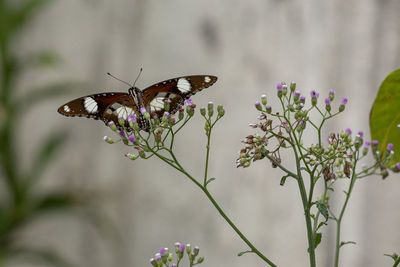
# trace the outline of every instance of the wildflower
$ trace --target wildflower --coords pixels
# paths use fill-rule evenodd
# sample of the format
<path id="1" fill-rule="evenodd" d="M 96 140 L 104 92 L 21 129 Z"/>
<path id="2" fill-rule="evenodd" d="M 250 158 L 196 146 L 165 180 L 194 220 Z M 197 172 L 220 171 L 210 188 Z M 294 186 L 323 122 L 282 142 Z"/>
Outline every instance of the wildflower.
<path id="1" fill-rule="evenodd" d="M 203 116 L 207 115 L 206 114 L 206 110 L 203 106 L 201 109 L 200 107 L 200 114 Z"/>
<path id="2" fill-rule="evenodd" d="M 393 150 L 394 145 L 391 143 L 390 142 L 387 146 L 387 151 L 390 152 Z"/>
<path id="3" fill-rule="evenodd" d="M 339 112 L 340 112 L 344 111 L 345 107 L 346 103 L 347 105 L 348 99 L 347 98 L 343 98 L 341 103 L 339 107 Z"/>
<path id="4" fill-rule="evenodd" d="M 282 96 L 282 88 L 283 86 L 280 82 L 279 85 L 278 83 L 276 87 L 277 89 L 277 94 L 280 99 Z"/>
<path id="5" fill-rule="evenodd" d="M 306 100 L 305 96 L 300 96 L 300 101 L 299 99 L 300 103 L 304 103 L 303 104 L 305 103 L 305 98 Z"/>
<path id="6" fill-rule="evenodd" d="M 266 112 L 270 114 L 272 110 L 271 106 L 269 105 L 267 105 L 266 108 Z"/>
<path id="7" fill-rule="evenodd" d="M 330 90 L 329 91 L 329 98 L 332 102 L 334 99 L 335 91 L 332 89 Z"/>
<path id="8" fill-rule="evenodd" d="M 193 99 L 189 98 L 186 100 L 186 105 L 189 106 L 190 106 L 194 103 L 192 103 L 192 100 Z"/>
<path id="9" fill-rule="evenodd" d="M 287 89 L 287 85 L 282 83 L 282 94 L 285 95 L 286 95 L 288 90 Z"/>
<path id="10" fill-rule="evenodd" d="M 311 100 L 313 106 L 315 106 L 317 104 L 317 100 L 319 96 L 319 93 L 314 90 L 313 89 L 310 93 L 312 99 Z"/>
<path id="11" fill-rule="evenodd" d="M 331 99 L 328 97 L 329 98 L 325 98 L 325 102 L 326 106 L 325 107 L 328 112 L 331 111 L 331 107 L 330 103 Z"/>
<path id="12" fill-rule="evenodd" d="M 294 98 L 293 99 L 295 103 L 298 103 L 300 98 L 300 92 L 296 90 L 296 91 L 293 92 L 293 96 Z"/>
<path id="13" fill-rule="evenodd" d="M 130 135 L 132 136 L 129 136 L 129 140 L 131 143 L 135 143 L 136 141 L 136 137 L 134 135 Z"/>
<path id="14" fill-rule="evenodd" d="M 145 108 L 146 107 L 141 106 L 143 107 L 140 107 L 140 112 L 143 114 L 147 112 Z"/>
<path id="15" fill-rule="evenodd" d="M 296 83 L 295 82 L 291 82 L 290 85 L 290 90 L 291 92 L 295 91 L 296 87 Z"/>

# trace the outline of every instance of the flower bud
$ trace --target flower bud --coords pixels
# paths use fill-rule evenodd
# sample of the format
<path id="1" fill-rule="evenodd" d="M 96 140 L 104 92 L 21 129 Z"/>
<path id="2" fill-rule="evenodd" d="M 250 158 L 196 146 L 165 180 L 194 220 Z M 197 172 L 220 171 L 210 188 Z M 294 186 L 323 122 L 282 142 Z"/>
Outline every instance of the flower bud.
<path id="1" fill-rule="evenodd" d="M 178 115 L 178 119 L 181 120 L 184 118 L 184 110 L 185 109 L 181 108 L 180 107 Z"/>
<path id="2" fill-rule="evenodd" d="M 256 101 L 255 104 L 256 109 L 260 111 L 262 111 L 261 103 L 258 101 Z"/>
<path id="3" fill-rule="evenodd" d="M 124 120 L 123 116 L 119 116 L 118 118 L 118 122 L 120 126 L 124 127 L 125 125 L 125 118 Z"/>
<path id="4" fill-rule="evenodd" d="M 129 140 L 131 143 L 135 143 L 136 141 L 136 137 L 134 135 L 130 135 L 132 136 L 129 136 Z"/>
<path id="5" fill-rule="evenodd" d="M 300 91 L 297 91 L 297 90 L 293 92 L 293 99 L 294 103 L 298 103 L 300 99 Z"/>
<path id="6" fill-rule="evenodd" d="M 283 86 L 280 82 L 279 85 L 278 83 L 276 87 L 277 89 L 277 94 L 279 98 L 281 98 L 283 93 L 282 92 L 282 88 Z"/>
<path id="7" fill-rule="evenodd" d="M 188 244 L 186 246 L 186 253 L 189 254 L 190 254 L 191 250 L 191 246 L 192 245 Z"/>
<path id="8" fill-rule="evenodd" d="M 197 264 L 199 264 L 203 262 L 204 261 L 204 257 L 199 257 L 197 260 Z"/>
<path id="9" fill-rule="evenodd" d="M 271 113 L 272 109 L 270 105 L 267 105 L 266 107 L 266 111 L 269 115 Z"/>
<path id="10" fill-rule="evenodd" d="M 214 107 L 213 102 L 209 101 L 211 102 L 208 102 L 208 116 L 210 117 L 214 116 L 213 115 L 214 110 L 213 112 Z"/>
<path id="11" fill-rule="evenodd" d="M 117 128 L 114 122 L 112 121 L 111 120 L 108 124 L 108 126 L 112 129 L 110 130 L 117 131 Z"/>
<path id="12" fill-rule="evenodd" d="M 136 116 L 134 114 L 130 114 L 132 115 L 129 115 L 127 119 L 130 127 L 133 128 L 133 124 L 136 123 Z"/>
<path id="13" fill-rule="evenodd" d="M 328 112 L 331 111 L 331 106 L 330 101 L 331 101 L 329 97 L 327 98 L 325 98 L 325 104 L 326 104 L 325 108 Z"/>
<path id="14" fill-rule="evenodd" d="M 287 89 L 287 85 L 283 83 L 282 84 L 282 93 L 283 95 L 287 95 L 288 90 Z"/>
<path id="15" fill-rule="evenodd" d="M 193 253 L 196 257 L 199 253 L 199 247 L 197 246 L 195 246 L 193 250 Z"/>
<path id="16" fill-rule="evenodd" d="M 106 136 L 105 135 L 103 139 L 105 139 L 103 140 L 110 144 L 113 144 L 114 142 L 110 137 Z"/>
<path id="17" fill-rule="evenodd" d="M 225 112 L 225 110 L 224 110 L 222 105 L 218 105 L 217 108 L 218 116 L 220 117 L 224 116 Z"/>
<path id="18" fill-rule="evenodd" d="M 347 105 L 348 99 L 347 98 L 343 98 L 341 103 L 339 107 L 339 112 L 340 112 L 344 111 L 345 107 L 346 103 Z"/>
<path id="19" fill-rule="evenodd" d="M 130 159 L 133 160 L 135 160 L 139 157 L 135 155 L 130 153 L 126 153 L 125 156 Z"/>
<path id="20" fill-rule="evenodd" d="M 201 109 L 200 107 L 200 114 L 203 116 L 207 115 L 206 114 L 206 110 L 203 106 Z"/>
<path id="21" fill-rule="evenodd" d="M 314 107 L 317 103 L 317 100 L 319 96 L 319 93 L 314 90 L 313 89 L 310 93 L 311 97 L 311 102 Z"/>
<path id="22" fill-rule="evenodd" d="M 335 91 L 332 89 L 329 91 L 329 98 L 332 102 L 334 99 Z"/>
<path id="23" fill-rule="evenodd" d="M 295 91 L 296 87 L 296 83 L 295 82 L 291 82 L 290 85 L 290 90 L 291 92 Z"/>
<path id="24" fill-rule="evenodd" d="M 265 106 L 267 103 L 267 98 L 265 94 L 261 96 L 261 103 Z"/>

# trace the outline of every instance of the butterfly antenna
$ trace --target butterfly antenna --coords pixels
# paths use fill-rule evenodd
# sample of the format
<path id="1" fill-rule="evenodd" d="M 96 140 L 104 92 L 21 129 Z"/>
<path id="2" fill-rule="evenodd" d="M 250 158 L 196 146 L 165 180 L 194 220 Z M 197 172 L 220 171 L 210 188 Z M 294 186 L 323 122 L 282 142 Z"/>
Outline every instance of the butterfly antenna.
<path id="1" fill-rule="evenodd" d="M 136 83 L 142 72 L 143 68 L 140 68 L 139 74 L 138 75 L 134 82 L 133 87 L 134 87 Z"/>
<path id="2" fill-rule="evenodd" d="M 120 79 L 113 75 L 109 72 L 107 72 L 107 74 L 115 79 L 128 85 L 131 87 L 135 87 L 133 86 L 127 82 Z"/>

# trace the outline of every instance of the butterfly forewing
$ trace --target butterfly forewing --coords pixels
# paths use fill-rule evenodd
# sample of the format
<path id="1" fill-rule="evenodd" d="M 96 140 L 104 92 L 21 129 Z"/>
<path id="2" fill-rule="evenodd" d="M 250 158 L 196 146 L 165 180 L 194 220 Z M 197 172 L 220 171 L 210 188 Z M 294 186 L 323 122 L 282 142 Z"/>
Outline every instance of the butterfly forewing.
<path id="1" fill-rule="evenodd" d="M 216 76 L 208 75 L 193 75 L 191 76 L 187 76 L 179 77 L 168 80 L 163 81 L 153 85 L 143 90 L 143 97 L 146 108 L 152 112 L 156 112 L 158 115 L 162 115 L 164 112 L 164 101 L 170 101 L 170 108 L 169 113 L 175 113 L 183 105 L 185 100 L 203 89 L 208 87 L 212 85 L 216 82 L 217 78 Z"/>
<path id="2" fill-rule="evenodd" d="M 118 119 L 122 117 L 125 121 L 130 114 L 135 114 L 140 128 L 149 132 L 149 124 L 139 111 L 140 106 L 144 106 L 149 113 L 155 113 L 162 117 L 165 110 L 164 105 L 165 101 L 168 101 L 170 106 L 169 113 L 173 114 L 179 110 L 179 109 L 189 97 L 206 88 L 216 83 L 217 77 L 210 75 L 194 75 L 192 76 L 186 76 L 175 78 L 158 83 L 146 88 L 142 91 L 136 88 L 130 88 L 129 93 L 116 92 L 112 92 L 90 95 L 73 100 L 61 106 L 57 111 L 66 116 L 74 116 L 85 117 L 103 120 L 107 125 L 111 120 L 119 127 Z M 124 125 L 130 130 L 127 120 Z"/>

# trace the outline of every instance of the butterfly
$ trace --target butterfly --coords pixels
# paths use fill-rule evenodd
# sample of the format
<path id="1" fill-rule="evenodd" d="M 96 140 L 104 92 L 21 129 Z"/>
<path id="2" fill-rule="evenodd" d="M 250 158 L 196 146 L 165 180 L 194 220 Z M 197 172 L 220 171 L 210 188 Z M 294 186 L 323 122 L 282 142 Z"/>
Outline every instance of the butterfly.
<path id="1" fill-rule="evenodd" d="M 125 129 L 132 131 L 127 121 L 128 116 L 134 114 L 141 130 L 149 131 L 150 127 L 149 123 L 142 114 L 141 109 L 145 108 L 147 112 L 154 114 L 160 117 L 165 113 L 164 104 L 167 100 L 170 106 L 169 113 L 174 114 L 182 107 L 185 101 L 190 97 L 203 89 L 213 85 L 217 80 L 217 76 L 207 75 L 192 75 L 179 77 L 163 81 L 150 86 L 142 90 L 134 86 L 128 89 L 128 93 L 122 92 L 108 92 L 89 95 L 78 98 L 68 102 L 58 108 L 59 113 L 68 117 L 73 116 L 92 118 L 96 120 L 102 120 L 107 126 L 110 122 L 114 122 L 117 127 L 121 129 L 119 118 L 125 120 Z"/>

